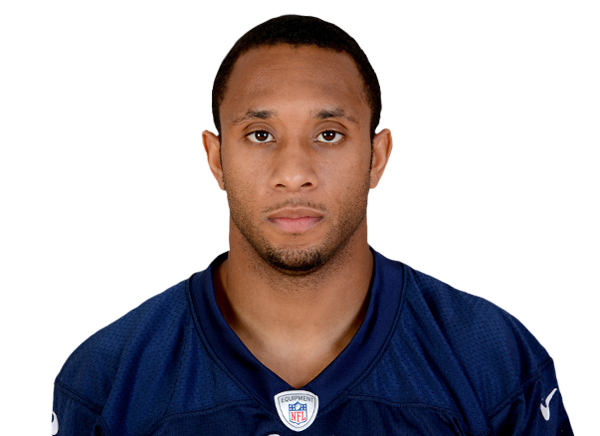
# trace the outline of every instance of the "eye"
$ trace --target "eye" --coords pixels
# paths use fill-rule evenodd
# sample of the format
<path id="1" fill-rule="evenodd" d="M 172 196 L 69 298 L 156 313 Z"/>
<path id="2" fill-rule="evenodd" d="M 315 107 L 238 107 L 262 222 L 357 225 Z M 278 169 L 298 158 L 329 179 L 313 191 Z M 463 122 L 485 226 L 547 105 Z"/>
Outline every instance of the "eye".
<path id="1" fill-rule="evenodd" d="M 340 141 L 343 137 L 343 136 L 345 136 L 338 132 L 332 131 L 327 131 L 320 133 L 317 137 L 317 141 L 328 143 L 332 143 Z"/>
<path id="2" fill-rule="evenodd" d="M 257 143 L 262 143 L 271 141 L 274 139 L 273 137 L 269 132 L 265 131 L 256 131 L 248 134 L 247 137 L 250 141 Z"/>

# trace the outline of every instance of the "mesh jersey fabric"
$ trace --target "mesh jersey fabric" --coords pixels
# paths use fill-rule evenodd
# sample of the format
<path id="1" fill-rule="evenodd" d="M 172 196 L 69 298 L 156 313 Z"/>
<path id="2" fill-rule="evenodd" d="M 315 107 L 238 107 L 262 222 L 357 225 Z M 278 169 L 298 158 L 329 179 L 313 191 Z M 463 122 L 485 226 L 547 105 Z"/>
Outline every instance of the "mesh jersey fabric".
<path id="1" fill-rule="evenodd" d="M 391 261 L 373 250 L 374 266 L 366 318 L 348 346 L 318 377 L 302 388 L 320 397 L 316 419 L 301 435 L 573 435 L 558 386 L 551 357 L 518 320 L 488 301 L 457 290 L 399 262 Z M 68 359 L 55 381 L 54 407 L 61 435 L 297 435 L 279 419 L 273 399 L 274 394 L 294 389 L 258 361 L 229 328 L 218 309 L 212 285 L 212 270 L 227 258 L 227 252 L 214 260 L 210 267 L 149 300 L 86 340 Z"/>

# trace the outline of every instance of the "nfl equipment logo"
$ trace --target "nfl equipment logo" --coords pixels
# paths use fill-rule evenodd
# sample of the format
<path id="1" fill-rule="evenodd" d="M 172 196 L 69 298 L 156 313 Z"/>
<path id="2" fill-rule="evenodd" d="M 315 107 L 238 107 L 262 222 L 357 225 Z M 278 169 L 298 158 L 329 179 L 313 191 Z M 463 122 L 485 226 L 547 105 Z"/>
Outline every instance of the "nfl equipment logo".
<path id="1" fill-rule="evenodd" d="M 274 397 L 276 408 L 281 421 L 290 429 L 299 432 L 304 430 L 310 426 L 315 420 L 318 410 L 318 397 L 314 394 L 308 391 L 298 390 L 281 392 Z"/>

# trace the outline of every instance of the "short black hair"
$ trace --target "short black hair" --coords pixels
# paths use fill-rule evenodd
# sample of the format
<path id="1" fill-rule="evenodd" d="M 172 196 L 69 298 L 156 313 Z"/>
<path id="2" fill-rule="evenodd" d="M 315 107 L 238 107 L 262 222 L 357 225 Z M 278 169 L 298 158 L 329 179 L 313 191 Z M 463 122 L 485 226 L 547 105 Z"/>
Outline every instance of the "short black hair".
<path id="1" fill-rule="evenodd" d="M 356 41 L 342 29 L 330 23 L 315 17 L 295 15 L 284 15 L 267 21 L 253 28 L 240 38 L 225 57 L 216 75 L 212 92 L 212 105 L 213 117 L 217 131 L 221 136 L 221 125 L 219 108 L 223 101 L 226 90 L 226 86 L 232 72 L 235 63 L 240 56 L 249 51 L 256 48 L 281 44 L 288 44 L 296 47 L 311 45 L 346 53 L 353 59 L 364 81 L 366 99 L 371 111 L 370 129 L 371 141 L 379 123 L 382 104 L 380 88 L 377 77 L 367 57 Z"/>

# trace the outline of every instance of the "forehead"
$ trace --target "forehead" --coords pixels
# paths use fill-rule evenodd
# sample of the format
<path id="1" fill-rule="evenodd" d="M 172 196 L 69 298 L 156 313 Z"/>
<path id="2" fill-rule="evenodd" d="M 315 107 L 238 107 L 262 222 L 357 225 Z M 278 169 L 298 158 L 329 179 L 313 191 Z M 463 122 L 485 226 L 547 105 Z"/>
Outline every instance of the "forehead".
<path id="1" fill-rule="evenodd" d="M 251 110 L 277 110 L 277 106 L 293 106 L 299 110 L 301 105 L 311 112 L 329 107 L 341 108 L 359 118 L 370 117 L 370 110 L 366 100 L 364 82 L 353 59 L 348 54 L 312 46 L 295 47 L 288 45 L 278 45 L 253 49 L 239 57 L 235 64 L 227 84 L 223 101 L 220 108 L 221 120 L 224 127 L 242 113 Z"/>

